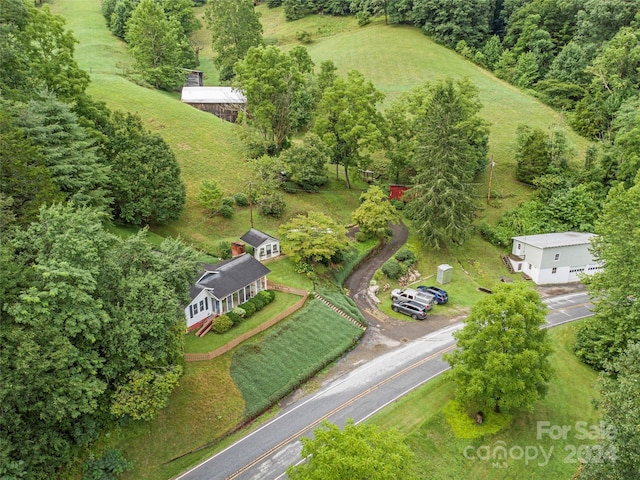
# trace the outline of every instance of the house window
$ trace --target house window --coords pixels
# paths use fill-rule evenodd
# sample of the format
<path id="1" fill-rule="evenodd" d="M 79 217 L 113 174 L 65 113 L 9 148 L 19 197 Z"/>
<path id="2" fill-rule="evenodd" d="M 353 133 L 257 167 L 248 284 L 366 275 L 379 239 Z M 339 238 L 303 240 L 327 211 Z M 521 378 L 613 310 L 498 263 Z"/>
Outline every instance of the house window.
<path id="1" fill-rule="evenodd" d="M 274 244 L 273 247 L 273 253 L 276 254 L 277 254 L 279 250 L 279 246 L 278 244 Z"/>
<path id="2" fill-rule="evenodd" d="M 557 273 L 557 269 L 558 268 L 554 267 L 552 269 L 552 274 L 553 274 Z"/>
<path id="3" fill-rule="evenodd" d="M 196 303 L 194 304 L 193 305 L 193 314 L 196 315 L 197 315 L 198 311 L 198 304 Z"/>
<path id="4" fill-rule="evenodd" d="M 271 244 L 267 245 L 266 250 L 266 255 L 269 256 L 271 255 L 271 245 L 269 245 Z"/>
<path id="5" fill-rule="evenodd" d="M 521 271 L 522 267 L 522 263 L 518 263 L 518 271 Z"/>
<path id="6" fill-rule="evenodd" d="M 204 300 L 201 300 L 199 303 L 200 311 L 204 311 Z"/>
<path id="7" fill-rule="evenodd" d="M 556 253 L 554 259 L 556 261 L 558 261 L 560 257 L 560 254 L 558 253 Z"/>

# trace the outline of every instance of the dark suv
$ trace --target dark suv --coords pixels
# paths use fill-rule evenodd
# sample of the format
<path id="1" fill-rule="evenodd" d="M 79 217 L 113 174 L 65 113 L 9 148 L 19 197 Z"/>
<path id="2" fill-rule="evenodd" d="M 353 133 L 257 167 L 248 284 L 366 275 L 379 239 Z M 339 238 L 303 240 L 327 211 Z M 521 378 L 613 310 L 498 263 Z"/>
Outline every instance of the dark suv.
<path id="1" fill-rule="evenodd" d="M 426 318 L 428 309 L 425 305 L 418 303 L 414 301 L 396 301 L 392 303 L 392 308 L 395 312 L 399 312 L 412 317 L 415 320 L 422 320 Z"/>
<path id="2" fill-rule="evenodd" d="M 446 304 L 448 301 L 448 295 L 446 291 L 441 289 L 434 286 L 419 286 L 415 288 L 421 292 L 430 294 L 434 296 L 434 299 L 437 304 Z"/>

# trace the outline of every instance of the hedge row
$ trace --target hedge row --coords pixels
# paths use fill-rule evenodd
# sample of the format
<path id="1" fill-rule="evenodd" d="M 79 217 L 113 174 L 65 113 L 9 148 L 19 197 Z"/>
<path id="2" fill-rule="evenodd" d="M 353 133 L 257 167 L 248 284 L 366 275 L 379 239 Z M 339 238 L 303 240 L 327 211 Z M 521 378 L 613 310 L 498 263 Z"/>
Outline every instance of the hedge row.
<path id="1" fill-rule="evenodd" d="M 218 334 L 224 333 L 240 323 L 273 301 L 275 297 L 275 292 L 270 290 L 264 290 L 259 292 L 256 296 L 223 315 L 219 316 L 214 319 L 211 331 Z"/>

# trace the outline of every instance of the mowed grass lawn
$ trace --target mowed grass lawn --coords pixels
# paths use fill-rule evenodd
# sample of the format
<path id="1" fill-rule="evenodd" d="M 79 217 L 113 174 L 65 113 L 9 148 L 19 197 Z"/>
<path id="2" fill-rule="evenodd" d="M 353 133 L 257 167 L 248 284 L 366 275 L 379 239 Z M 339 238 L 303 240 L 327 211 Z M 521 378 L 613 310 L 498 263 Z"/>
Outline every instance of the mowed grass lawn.
<path id="1" fill-rule="evenodd" d="M 427 480 L 494 479 L 568 480 L 576 471 L 578 466 L 576 453 L 578 448 L 595 443 L 590 438 L 582 439 L 580 428 L 599 426 L 600 416 L 591 401 L 598 396 L 597 374 L 576 359 L 572 351 L 578 322 L 550 329 L 549 334 L 555 349 L 551 359 L 555 374 L 546 397 L 535 404 L 533 413 L 517 413 L 507 428 L 495 435 L 471 440 L 455 438 L 443 414 L 445 404 L 454 397 L 455 387 L 445 374 L 431 381 L 373 417 L 370 421 L 386 428 L 396 428 L 406 436 L 405 440 L 415 454 L 417 477 Z M 538 434 L 537 422 L 548 422 L 548 426 L 570 426 L 566 438 L 553 438 L 542 431 Z M 492 456 L 500 453 L 499 446 L 504 446 L 508 453 L 504 463 Z M 528 449 L 529 460 L 519 456 Z M 485 458 L 489 451 L 491 458 Z M 543 448 L 548 460 L 543 456 Z"/>

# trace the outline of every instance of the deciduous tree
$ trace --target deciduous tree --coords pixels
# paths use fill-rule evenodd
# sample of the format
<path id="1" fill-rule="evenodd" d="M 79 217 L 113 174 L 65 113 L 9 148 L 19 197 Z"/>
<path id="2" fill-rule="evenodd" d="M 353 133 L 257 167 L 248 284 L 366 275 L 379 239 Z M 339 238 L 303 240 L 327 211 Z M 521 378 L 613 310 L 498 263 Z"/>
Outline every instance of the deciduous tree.
<path id="1" fill-rule="evenodd" d="M 349 246 L 349 241 L 346 235 L 346 230 L 343 226 L 339 225 L 330 217 L 320 212 L 311 211 L 306 215 L 298 215 L 287 223 L 280 226 L 279 231 L 282 243 L 282 252 L 289 255 L 293 262 L 298 264 L 307 263 L 313 267 L 319 263 L 328 265 L 331 261 L 347 250 Z"/>
<path id="2" fill-rule="evenodd" d="M 371 186 L 367 191 L 360 195 L 361 204 L 352 214 L 353 221 L 358 224 L 361 232 L 368 237 L 384 238 L 388 236 L 389 224 L 399 222 L 400 218 L 398 213 L 394 206 L 389 202 L 387 196 L 381 188 L 377 186 Z"/>
<path id="3" fill-rule="evenodd" d="M 592 446 L 586 456 L 580 476 L 580 480 L 599 480 L 605 478 L 611 480 L 624 480 L 640 477 L 640 430 L 637 425 L 640 414 L 640 343 L 628 344 L 624 353 L 609 366 L 601 381 L 601 397 L 597 404 L 602 411 L 603 421 L 602 437 L 596 445 Z"/>
<path id="4" fill-rule="evenodd" d="M 344 167 L 347 188 L 351 187 L 349 176 L 349 167 L 363 165 L 367 162 L 366 149 L 374 150 L 381 146 L 384 118 L 377 110 L 376 106 L 384 97 L 370 82 L 366 82 L 363 75 L 356 71 L 349 71 L 347 79 L 337 78 L 332 85 L 325 90 L 317 108 L 314 132 L 318 134 L 330 149 L 331 160 L 336 166 L 336 176 L 339 164 Z"/>
<path id="5" fill-rule="evenodd" d="M 302 437 L 303 448 L 301 455 L 306 462 L 288 468 L 287 475 L 293 480 L 337 480 L 352 479 L 385 480 L 391 479 L 406 480 L 413 478 L 412 469 L 413 454 L 396 430 L 385 430 L 377 426 L 368 424 L 355 425 L 353 420 L 349 419 L 342 430 L 337 426 L 326 421 L 318 428 L 314 430 L 314 439 Z"/>
<path id="6" fill-rule="evenodd" d="M 294 129 L 296 117 L 305 115 L 295 112 L 300 97 L 305 91 L 305 74 L 312 70 L 313 63 L 303 46 L 286 53 L 273 46 L 250 48 L 243 60 L 236 65 L 236 84 L 247 97 L 247 122 L 261 133 L 266 142 L 273 145 L 272 153 L 278 153 L 288 145 L 289 138 Z M 312 102 L 307 109 L 313 106 Z"/>
<path id="7" fill-rule="evenodd" d="M 635 185 L 626 191 L 621 183 L 610 190 L 601 215 L 596 224 L 595 232 L 600 235 L 592 242 L 593 256 L 604 265 L 603 269 L 585 278 L 590 293 L 594 298 L 594 310 L 595 316 L 587 320 L 578 330 L 575 348 L 576 354 L 586 363 L 597 369 L 601 369 L 621 355 L 628 343 L 640 341 L 640 270 L 640 258 L 636 253 L 640 247 L 640 217 L 637 213 L 640 206 L 640 174 L 635 179 Z"/>
<path id="8" fill-rule="evenodd" d="M 161 5 L 153 0 L 141 0 L 137 6 L 127 24 L 126 38 L 131 54 L 135 60 L 134 68 L 140 73 L 145 80 L 157 88 L 170 90 L 182 85 L 185 76 L 180 68 L 188 66 L 183 61 L 181 43 L 184 43 L 184 34 L 179 23 L 168 20 Z"/>
<path id="9" fill-rule="evenodd" d="M 135 225 L 164 224 L 179 218 L 183 210 L 186 199 L 185 187 L 180 177 L 180 168 L 173 152 L 167 144 L 160 136 L 145 129 L 139 116 L 115 111 L 112 116 L 112 131 L 107 142 L 106 148 L 112 171 L 112 188 L 114 213 L 119 220 Z"/>
<path id="10" fill-rule="evenodd" d="M 220 71 L 220 78 L 226 81 L 234 76 L 233 68 L 235 63 L 244 58 L 249 49 L 263 44 L 262 35 L 262 26 L 259 20 L 259 15 L 255 10 L 253 0 L 211 0 L 205 12 L 205 17 L 212 34 L 212 47 L 216 55 L 214 62 Z"/>
<path id="11" fill-rule="evenodd" d="M 493 408 L 495 412 L 531 409 L 535 401 L 545 396 L 552 371 L 548 359 L 551 349 L 546 330 L 540 328 L 545 322 L 545 307 L 536 291 L 523 284 L 506 284 L 500 286 L 474 306 L 464 323 L 464 328 L 453 334 L 457 341 L 457 349 L 445 357 L 452 367 L 451 378 L 456 382 L 456 396 L 460 402 L 474 409 Z"/>
<path id="12" fill-rule="evenodd" d="M 318 187 L 326 184 L 328 180 L 327 169 L 327 164 L 329 160 L 329 154 L 328 149 L 319 137 L 312 133 L 308 133 L 303 139 L 303 143 L 294 145 L 288 149 L 281 153 L 280 157 L 284 163 L 290 180 L 300 185 L 304 188 L 313 187 Z"/>

